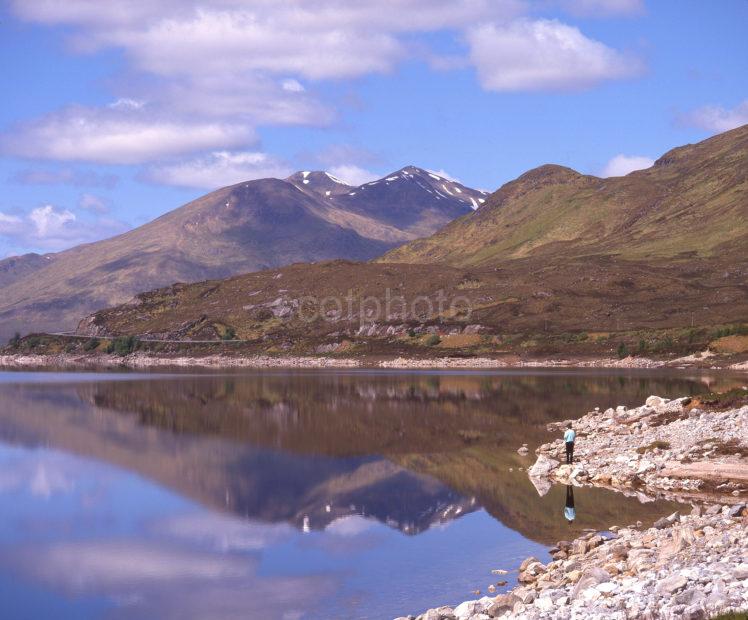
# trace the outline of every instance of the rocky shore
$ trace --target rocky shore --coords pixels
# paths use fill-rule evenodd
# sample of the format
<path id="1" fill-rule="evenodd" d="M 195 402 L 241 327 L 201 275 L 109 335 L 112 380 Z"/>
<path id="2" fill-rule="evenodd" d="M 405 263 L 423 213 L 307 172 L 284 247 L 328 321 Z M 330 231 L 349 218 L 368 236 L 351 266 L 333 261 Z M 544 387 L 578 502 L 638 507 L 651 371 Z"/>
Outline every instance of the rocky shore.
<path id="1" fill-rule="evenodd" d="M 642 407 L 596 410 L 572 422 L 578 436 L 574 465 L 561 464 L 562 440 L 539 446 L 537 462 L 527 471 L 541 494 L 553 483 L 603 486 L 651 497 L 667 497 L 687 501 L 693 507 L 661 519 L 645 530 L 641 524 L 611 524 L 606 531 L 591 532 L 573 541 L 560 541 L 550 550 L 553 560 L 546 564 L 529 557 L 518 568 L 518 586 L 508 592 L 431 610 L 409 619 L 428 620 L 486 620 L 490 618 L 654 620 L 705 620 L 723 612 L 748 610 L 748 405 L 743 405 L 748 388 L 729 397 L 740 406 L 717 407 L 688 398 L 668 400 L 652 395 Z M 567 423 L 555 423 L 549 427 L 556 431 Z"/>
<path id="2" fill-rule="evenodd" d="M 695 508 L 692 514 L 681 516 L 675 513 L 654 527 L 640 530 L 634 525 L 619 528 L 612 526 L 609 532 L 588 534 L 573 541 L 560 541 L 553 550 L 553 561 L 544 564 L 534 558 L 527 558 L 518 569 L 520 585 L 507 593 L 464 602 L 454 607 L 440 607 L 415 617 L 419 620 L 486 620 L 491 618 L 625 620 L 704 620 L 719 613 L 748 609 L 748 513 L 744 505 L 728 506 L 713 505 L 705 509 Z"/>
<path id="3" fill-rule="evenodd" d="M 266 368 L 348 368 L 361 366 L 360 360 L 345 358 L 315 357 L 281 357 L 257 355 L 249 356 L 231 356 L 215 355 L 199 357 L 183 356 L 161 357 L 136 353 L 122 357 L 106 354 L 88 355 L 84 356 L 64 354 L 38 355 L 0 355 L 0 369 L 25 369 L 44 368 L 67 369 L 97 369 L 118 368 L 141 369 L 166 368 L 201 368 L 206 369 L 239 368 L 259 369 Z"/>
<path id="4" fill-rule="evenodd" d="M 221 355 L 188 356 L 184 355 L 162 356 L 137 352 L 126 356 L 98 353 L 84 355 L 65 353 L 35 354 L 0 354 L 0 369 L 24 369 L 47 368 L 80 370 L 86 368 L 92 369 L 125 368 L 137 369 L 174 367 L 215 369 L 228 368 L 287 368 L 292 369 L 315 368 L 355 368 L 420 369 L 484 369 L 507 368 L 577 368 L 642 369 L 704 367 L 704 358 L 657 360 L 643 357 L 611 358 L 522 359 L 517 356 L 497 357 L 441 357 L 427 358 L 405 357 L 382 359 L 364 356 L 359 357 L 264 355 Z M 735 370 L 748 370 L 744 365 L 727 366 Z"/>
<path id="5" fill-rule="evenodd" d="M 651 494 L 683 499 L 710 496 L 722 497 L 721 502 L 737 501 L 748 496 L 748 405 L 720 411 L 687 397 L 670 400 L 651 395 L 641 407 L 629 409 L 624 406 L 591 412 L 579 419 L 550 424 L 548 429 L 560 431 L 570 422 L 578 436 L 574 465 L 562 464 L 564 447 L 562 438 L 537 448 L 538 460 L 527 472 L 535 480 L 550 479 L 565 484 L 589 483 L 621 489 L 631 489 Z"/>

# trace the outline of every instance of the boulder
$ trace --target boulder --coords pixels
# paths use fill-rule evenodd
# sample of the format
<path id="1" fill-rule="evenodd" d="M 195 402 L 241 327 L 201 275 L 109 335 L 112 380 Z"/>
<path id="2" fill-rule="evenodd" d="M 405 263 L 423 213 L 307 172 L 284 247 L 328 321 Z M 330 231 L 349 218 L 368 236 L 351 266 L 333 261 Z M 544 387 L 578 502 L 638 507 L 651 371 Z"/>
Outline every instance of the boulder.
<path id="1" fill-rule="evenodd" d="M 454 608 L 453 615 L 459 620 L 466 620 L 483 611 L 483 605 L 478 601 L 472 600 L 474 601 L 465 601 Z"/>
<path id="2" fill-rule="evenodd" d="M 739 517 L 745 513 L 746 509 L 746 505 L 742 504 L 738 504 L 731 507 L 728 511 L 728 516 L 734 518 Z"/>
<path id="3" fill-rule="evenodd" d="M 544 455 L 540 455 L 532 466 L 528 470 L 528 474 L 531 478 L 535 477 L 539 478 L 546 477 L 561 463 Z"/>
<path id="4" fill-rule="evenodd" d="M 485 610 L 488 615 L 495 617 L 512 610 L 515 604 L 521 600 L 518 597 L 510 593 L 509 593 L 496 596 L 493 603 Z"/>
<path id="5" fill-rule="evenodd" d="M 576 599 L 580 596 L 582 592 L 599 584 L 610 581 L 610 576 L 606 571 L 599 567 L 592 567 L 585 570 L 576 584 L 571 595 L 572 599 Z"/>
<path id="6" fill-rule="evenodd" d="M 654 407 L 659 407 L 667 403 L 668 400 L 655 395 L 651 395 L 646 399 L 645 404 L 646 406 L 656 408 Z"/>
<path id="7" fill-rule="evenodd" d="M 547 477 L 534 477 L 530 476 L 530 481 L 535 488 L 541 498 L 548 493 L 552 486 L 551 480 Z"/>
<path id="8" fill-rule="evenodd" d="M 521 564 L 519 568 L 519 572 L 524 572 L 530 565 L 535 563 L 539 563 L 539 560 L 533 556 L 526 558 Z"/>
<path id="9" fill-rule="evenodd" d="M 672 575 L 659 581 L 655 589 L 658 594 L 671 595 L 685 587 L 688 582 L 687 577 L 677 574 L 679 575 Z"/>

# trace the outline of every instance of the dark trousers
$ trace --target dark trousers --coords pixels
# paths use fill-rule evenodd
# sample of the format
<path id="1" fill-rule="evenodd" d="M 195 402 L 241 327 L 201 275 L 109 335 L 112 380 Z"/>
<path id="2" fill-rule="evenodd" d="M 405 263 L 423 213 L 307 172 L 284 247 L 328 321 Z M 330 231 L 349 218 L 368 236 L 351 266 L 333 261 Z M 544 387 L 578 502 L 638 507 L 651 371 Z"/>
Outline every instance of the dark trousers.
<path id="1" fill-rule="evenodd" d="M 574 449 L 574 443 L 573 441 L 571 442 L 565 442 L 566 452 L 566 463 L 570 465 L 573 461 Z"/>

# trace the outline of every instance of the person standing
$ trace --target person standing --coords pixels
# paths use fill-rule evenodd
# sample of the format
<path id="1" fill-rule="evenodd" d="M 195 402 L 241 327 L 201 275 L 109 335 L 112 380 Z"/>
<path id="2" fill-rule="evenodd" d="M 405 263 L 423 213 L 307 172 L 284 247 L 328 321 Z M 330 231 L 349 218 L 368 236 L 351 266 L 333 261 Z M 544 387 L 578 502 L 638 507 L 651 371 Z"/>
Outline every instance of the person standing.
<path id="1" fill-rule="evenodd" d="M 566 463 L 569 464 L 573 463 L 574 447 L 576 435 L 575 431 L 572 429 L 572 425 L 570 422 L 567 426 L 567 429 L 564 434 L 564 439 L 566 451 Z"/>

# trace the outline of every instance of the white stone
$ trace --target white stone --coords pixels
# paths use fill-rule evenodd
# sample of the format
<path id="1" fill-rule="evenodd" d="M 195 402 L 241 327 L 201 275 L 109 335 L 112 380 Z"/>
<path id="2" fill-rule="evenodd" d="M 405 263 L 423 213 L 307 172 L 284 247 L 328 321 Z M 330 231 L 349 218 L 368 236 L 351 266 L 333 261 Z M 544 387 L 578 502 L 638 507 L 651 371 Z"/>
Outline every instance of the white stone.
<path id="1" fill-rule="evenodd" d="M 474 615 L 482 612 L 483 608 L 482 604 L 475 600 L 465 601 L 454 608 L 453 613 L 458 620 L 466 620 Z"/>

